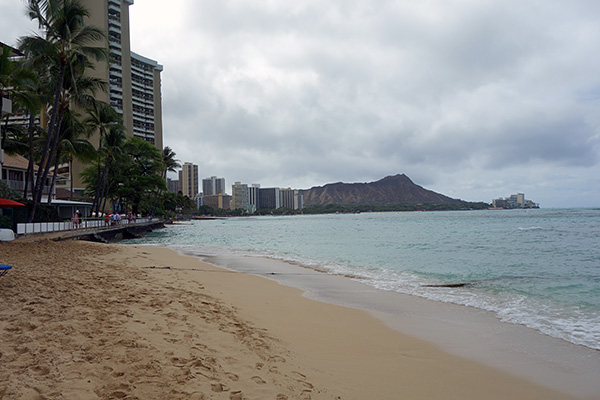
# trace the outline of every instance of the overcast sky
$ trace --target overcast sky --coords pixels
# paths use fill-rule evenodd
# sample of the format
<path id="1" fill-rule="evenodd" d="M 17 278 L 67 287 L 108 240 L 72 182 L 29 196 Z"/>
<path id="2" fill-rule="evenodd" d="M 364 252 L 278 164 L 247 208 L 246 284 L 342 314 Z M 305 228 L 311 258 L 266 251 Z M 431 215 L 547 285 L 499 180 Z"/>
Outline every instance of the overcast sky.
<path id="1" fill-rule="evenodd" d="M 403 172 L 417 184 L 452 197 L 472 201 L 487 201 L 519 192 L 544 207 L 600 206 L 600 0 L 225 0 L 136 0 L 131 9 L 131 50 L 162 63 L 163 124 L 165 145 L 172 147 L 180 160 L 198 164 L 200 178 L 215 175 L 225 177 L 228 188 L 235 181 L 282 187 L 307 188 L 334 182 L 367 182 Z M 23 0 L 0 0 L 0 41 L 15 43 L 15 37 L 35 29 L 23 14 Z"/>

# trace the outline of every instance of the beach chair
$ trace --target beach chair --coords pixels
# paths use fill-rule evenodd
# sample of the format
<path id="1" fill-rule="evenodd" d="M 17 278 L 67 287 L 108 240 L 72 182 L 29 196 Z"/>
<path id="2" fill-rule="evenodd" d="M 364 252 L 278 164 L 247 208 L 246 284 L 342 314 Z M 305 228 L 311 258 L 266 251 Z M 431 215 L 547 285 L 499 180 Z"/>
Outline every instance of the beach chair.
<path id="1" fill-rule="evenodd" d="M 12 267 L 10 265 L 0 264 L 0 277 L 1 277 L 7 274 L 10 269 L 12 269 Z"/>

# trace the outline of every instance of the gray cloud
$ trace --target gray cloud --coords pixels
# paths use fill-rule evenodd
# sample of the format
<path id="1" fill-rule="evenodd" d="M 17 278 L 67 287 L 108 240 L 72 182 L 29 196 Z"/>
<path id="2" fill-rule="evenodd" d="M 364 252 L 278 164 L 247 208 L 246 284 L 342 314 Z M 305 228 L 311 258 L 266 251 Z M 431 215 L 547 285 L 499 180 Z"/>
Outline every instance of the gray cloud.
<path id="1" fill-rule="evenodd" d="M 399 0 L 270 1 L 226 0 L 213 1 L 172 0 L 167 8 L 159 0 L 147 0 L 131 5 L 132 50 L 163 63 L 163 103 L 165 143 L 174 149 L 180 159 L 198 164 L 201 176 L 218 175 L 232 181 L 304 188 L 336 181 L 368 181 L 404 171 L 418 184 L 451 196 L 479 202 L 521 191 L 544 206 L 600 205 L 599 152 L 600 49 L 599 3 L 595 1 L 524 0 L 476 2 L 464 0 L 403 1 Z M 0 0 L 0 11 L 6 8 L 10 0 Z M 1 27 L 1 35 L 15 31 Z"/>

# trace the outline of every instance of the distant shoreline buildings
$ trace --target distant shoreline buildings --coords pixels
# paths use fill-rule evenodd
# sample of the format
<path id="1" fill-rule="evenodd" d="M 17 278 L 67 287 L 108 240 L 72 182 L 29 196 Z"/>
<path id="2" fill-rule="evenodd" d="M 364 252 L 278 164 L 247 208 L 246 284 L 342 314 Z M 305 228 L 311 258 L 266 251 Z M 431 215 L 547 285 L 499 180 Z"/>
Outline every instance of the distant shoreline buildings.
<path id="1" fill-rule="evenodd" d="M 225 178 L 213 176 L 202 179 L 202 193 L 198 188 L 198 166 L 186 161 L 179 172 L 179 180 L 168 179 L 168 190 L 175 193 L 179 192 L 195 201 L 198 207 L 207 206 L 217 209 L 234 210 L 242 210 L 243 213 L 252 214 L 261 209 L 283 209 L 300 210 L 304 208 L 303 197 L 299 190 L 288 188 L 261 188 L 259 183 L 250 185 L 236 182 L 232 185 L 231 195 L 226 193 Z"/>
<path id="2" fill-rule="evenodd" d="M 528 209 L 539 208 L 539 204 L 535 203 L 531 200 L 525 199 L 525 195 L 522 193 L 514 194 L 507 198 L 500 198 L 492 200 L 492 207 L 496 209 Z"/>

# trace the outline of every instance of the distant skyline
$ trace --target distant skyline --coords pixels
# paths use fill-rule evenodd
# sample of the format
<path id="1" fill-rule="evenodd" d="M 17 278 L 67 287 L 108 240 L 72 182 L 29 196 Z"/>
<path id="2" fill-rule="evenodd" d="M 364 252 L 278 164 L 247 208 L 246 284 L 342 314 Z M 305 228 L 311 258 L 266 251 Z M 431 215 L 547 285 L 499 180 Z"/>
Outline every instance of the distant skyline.
<path id="1" fill-rule="evenodd" d="M 263 186 L 305 188 L 336 182 L 369 182 L 403 172 L 419 185 L 442 194 L 469 201 L 486 201 L 520 192 L 543 207 L 600 207 L 600 72 L 600 1 L 520 0 L 474 2 L 470 0 L 388 1 L 382 0 L 282 1 L 226 0 L 213 1 L 171 0 L 167 6 L 160 0 L 143 0 L 131 5 L 131 49 L 163 64 L 162 81 L 164 143 L 175 151 L 179 160 L 199 165 L 199 176 L 224 176 L 228 185 L 236 181 Z M 37 29 L 25 16 L 25 0 L 0 0 L 0 41 L 15 45 L 17 37 Z"/>

